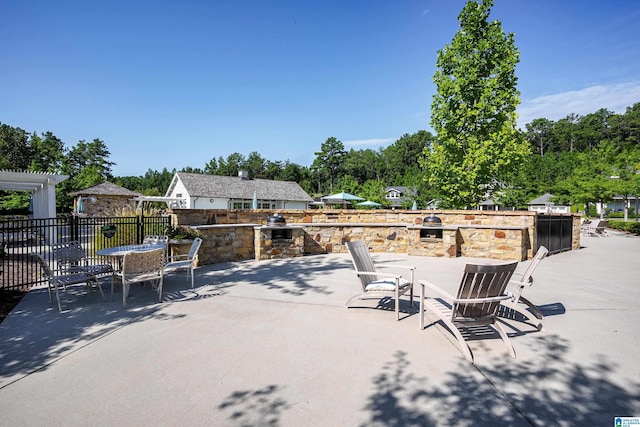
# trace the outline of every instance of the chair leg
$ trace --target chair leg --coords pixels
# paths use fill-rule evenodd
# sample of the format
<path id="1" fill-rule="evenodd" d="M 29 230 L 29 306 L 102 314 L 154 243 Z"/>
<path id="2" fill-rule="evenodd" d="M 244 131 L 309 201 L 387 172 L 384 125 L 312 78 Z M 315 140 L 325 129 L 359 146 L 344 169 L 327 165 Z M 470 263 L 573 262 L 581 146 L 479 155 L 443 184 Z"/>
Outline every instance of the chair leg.
<path id="1" fill-rule="evenodd" d="M 451 331 L 459 343 L 460 349 L 465 357 L 470 363 L 474 364 L 474 358 L 470 348 L 459 330 L 455 325 L 448 322 L 443 322 L 446 327 Z"/>
<path id="2" fill-rule="evenodd" d="M 349 308 L 349 307 L 354 300 L 359 298 L 361 299 L 365 296 L 362 294 L 357 294 L 353 296 L 344 304 L 345 308 Z"/>
<path id="3" fill-rule="evenodd" d="M 58 309 L 60 313 L 62 311 L 60 297 L 58 288 L 58 284 L 56 283 L 54 286 L 56 298 L 57 299 Z"/>
<path id="4" fill-rule="evenodd" d="M 424 329 L 424 318 L 425 314 L 424 313 L 425 309 L 424 305 L 425 291 L 425 286 L 424 284 L 420 284 L 420 306 L 419 311 L 420 309 L 419 318 L 419 329 L 422 330 Z"/>
<path id="5" fill-rule="evenodd" d="M 123 305 L 126 305 L 126 299 L 130 290 L 131 287 L 130 284 L 126 283 L 123 281 L 122 287 L 123 297 Z"/>
<path id="6" fill-rule="evenodd" d="M 94 276 L 92 280 L 91 278 L 91 281 L 98 289 L 102 297 L 103 301 L 105 300 L 105 296 L 99 282 L 98 278 Z"/>
<path id="7" fill-rule="evenodd" d="M 544 319 L 544 315 L 542 313 L 538 308 L 538 307 L 525 298 L 524 297 L 520 297 L 520 302 L 521 302 L 528 306 L 531 311 L 532 311 L 536 318 L 541 320 Z"/>
<path id="8" fill-rule="evenodd" d="M 509 339 L 507 334 L 499 323 L 498 324 L 497 322 L 492 325 L 494 328 L 499 334 L 505 344 L 506 347 L 509 354 L 512 358 L 516 358 L 515 350 L 514 349 Z"/>
<path id="9" fill-rule="evenodd" d="M 52 286 L 50 282 L 48 284 L 48 291 L 50 303 L 51 306 L 53 304 L 52 295 Z"/>
<path id="10" fill-rule="evenodd" d="M 524 307 L 516 303 L 510 301 L 502 304 L 506 307 L 515 311 L 519 313 L 523 316 L 540 331 L 543 330 L 543 323 L 539 320 L 543 317 L 537 317 L 534 312 L 534 315 Z M 535 310 L 542 316 L 536 306 Z M 519 300 L 524 303 L 522 296 Z"/>

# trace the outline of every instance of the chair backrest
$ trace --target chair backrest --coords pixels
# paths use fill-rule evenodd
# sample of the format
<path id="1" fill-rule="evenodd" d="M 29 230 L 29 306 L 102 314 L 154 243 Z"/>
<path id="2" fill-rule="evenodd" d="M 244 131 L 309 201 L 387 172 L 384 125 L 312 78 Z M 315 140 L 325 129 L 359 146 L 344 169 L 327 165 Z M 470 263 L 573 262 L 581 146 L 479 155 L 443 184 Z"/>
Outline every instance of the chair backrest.
<path id="1" fill-rule="evenodd" d="M 600 220 L 595 228 L 596 233 L 597 232 L 601 232 L 605 230 L 605 229 L 608 225 L 608 220 Z"/>
<path id="2" fill-rule="evenodd" d="M 146 235 L 143 240 L 143 244 L 157 244 L 168 245 L 168 243 L 169 239 L 167 235 Z"/>
<path id="3" fill-rule="evenodd" d="M 129 252 L 124 255 L 122 265 L 122 272 L 123 280 L 128 281 L 133 281 L 137 277 L 145 277 L 157 273 L 158 275 L 162 274 L 164 261 L 164 249 L 156 249 L 151 251 L 133 252 Z"/>
<path id="4" fill-rule="evenodd" d="M 548 253 L 548 249 L 544 246 L 540 246 L 540 247 L 528 267 L 523 274 L 522 278 L 522 282 L 528 283 L 532 283 L 532 277 L 533 273 L 542 260 Z"/>
<path id="5" fill-rule="evenodd" d="M 53 256 L 57 263 L 62 265 L 78 263 L 84 259 L 86 255 L 81 245 L 78 241 L 68 241 L 70 242 L 58 243 L 52 245 Z"/>
<path id="6" fill-rule="evenodd" d="M 604 221 L 599 219 L 595 219 L 589 223 L 587 229 L 590 231 L 595 231 L 597 228 L 602 227 L 603 222 Z"/>
<path id="7" fill-rule="evenodd" d="M 498 297 L 503 295 L 510 279 L 518 264 L 517 261 L 509 264 L 487 265 L 467 264 L 458 290 L 457 299 L 478 299 Z M 501 301 L 491 301 L 493 302 L 471 303 L 454 303 L 452 314 L 452 321 L 465 318 L 477 320 L 483 318 L 492 320 L 496 318 Z"/>
<path id="8" fill-rule="evenodd" d="M 517 290 L 513 291 L 512 297 L 515 302 L 519 301 L 520 296 L 525 288 L 531 286 L 533 283 L 533 273 L 540 263 L 543 258 L 549 253 L 548 249 L 544 246 L 540 246 L 536 254 L 527 268 L 519 279 Z"/>
<path id="9" fill-rule="evenodd" d="M 376 268 L 365 243 L 362 239 L 358 241 L 350 242 L 346 242 L 347 248 L 352 258 L 352 260 L 356 273 L 361 272 L 376 272 Z M 371 275 L 359 275 L 363 289 L 373 281 L 377 278 Z"/>
<path id="10" fill-rule="evenodd" d="M 202 238 L 196 237 L 192 243 L 191 247 L 188 254 L 188 259 L 193 260 L 194 259 L 202 243 Z"/>

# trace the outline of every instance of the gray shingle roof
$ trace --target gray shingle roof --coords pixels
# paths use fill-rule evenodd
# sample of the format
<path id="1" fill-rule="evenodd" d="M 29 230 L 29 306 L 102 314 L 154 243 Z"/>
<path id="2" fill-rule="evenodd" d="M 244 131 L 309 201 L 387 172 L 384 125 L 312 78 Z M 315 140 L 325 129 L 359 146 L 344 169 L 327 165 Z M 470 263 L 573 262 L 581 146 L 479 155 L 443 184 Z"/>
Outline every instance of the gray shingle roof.
<path id="1" fill-rule="evenodd" d="M 239 177 L 235 177 L 178 172 L 176 175 L 182 182 L 191 197 L 198 197 L 240 199 L 252 199 L 255 193 L 259 199 L 266 200 L 277 200 L 300 201 L 310 202 L 314 200 L 295 182 L 289 181 L 278 181 L 259 179 L 244 180 Z"/>
<path id="2" fill-rule="evenodd" d="M 527 204 L 532 205 L 543 205 L 549 202 L 553 195 L 549 193 L 546 193 L 541 196 L 535 199 L 532 200 Z"/>
<path id="3" fill-rule="evenodd" d="M 74 192 L 69 193 L 70 196 L 83 195 L 102 195 L 125 196 L 130 196 L 132 197 L 141 196 L 142 194 L 125 188 L 109 182 L 103 182 L 103 183 L 81 190 Z"/>

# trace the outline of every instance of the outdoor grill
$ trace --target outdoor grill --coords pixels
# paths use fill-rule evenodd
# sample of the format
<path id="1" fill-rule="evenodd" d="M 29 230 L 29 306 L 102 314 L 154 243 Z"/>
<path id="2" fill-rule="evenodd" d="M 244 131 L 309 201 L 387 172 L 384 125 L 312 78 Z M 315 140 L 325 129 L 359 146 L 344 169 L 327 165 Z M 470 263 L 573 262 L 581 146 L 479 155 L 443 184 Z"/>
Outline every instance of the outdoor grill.
<path id="1" fill-rule="evenodd" d="M 423 226 L 441 226 L 442 222 L 440 218 L 436 216 L 433 213 L 423 219 Z"/>
<path id="2" fill-rule="evenodd" d="M 276 213 L 276 214 L 272 215 L 267 218 L 267 226 L 271 227 L 274 226 L 285 226 L 286 222 L 285 218 Z"/>
<path id="3" fill-rule="evenodd" d="M 423 225 L 424 229 L 420 231 L 420 237 L 430 239 L 442 239 L 443 235 L 441 225 L 442 227 L 442 222 L 440 218 L 436 216 L 432 213 L 432 214 L 428 216 L 423 219 Z"/>

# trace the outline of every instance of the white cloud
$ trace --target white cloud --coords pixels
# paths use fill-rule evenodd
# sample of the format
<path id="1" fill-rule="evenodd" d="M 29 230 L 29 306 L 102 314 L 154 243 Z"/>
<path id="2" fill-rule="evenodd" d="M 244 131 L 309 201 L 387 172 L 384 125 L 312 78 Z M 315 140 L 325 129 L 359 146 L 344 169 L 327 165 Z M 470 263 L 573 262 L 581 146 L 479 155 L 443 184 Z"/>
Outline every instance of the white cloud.
<path id="1" fill-rule="evenodd" d="M 591 86 L 583 89 L 534 98 L 529 100 L 524 100 L 517 110 L 519 115 L 518 124 L 523 130 L 526 124 L 537 118 L 544 118 L 555 121 L 563 118 L 572 113 L 583 115 L 593 113 L 602 108 L 618 113 L 624 113 L 626 108 L 640 101 L 640 81 L 616 84 Z"/>
<path id="2" fill-rule="evenodd" d="M 392 138 L 375 138 L 371 139 L 367 139 L 355 140 L 343 141 L 344 146 L 380 146 L 392 143 L 395 140 Z"/>

